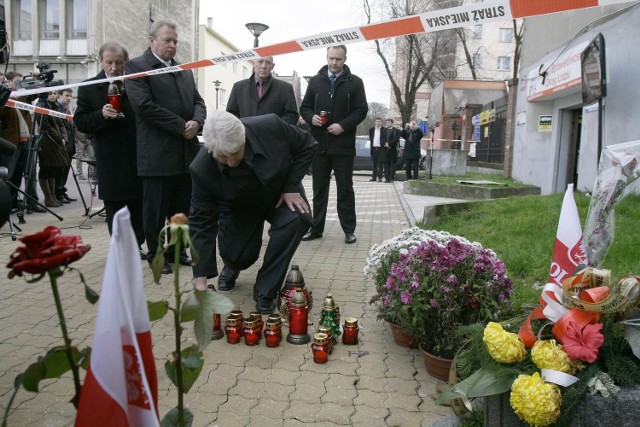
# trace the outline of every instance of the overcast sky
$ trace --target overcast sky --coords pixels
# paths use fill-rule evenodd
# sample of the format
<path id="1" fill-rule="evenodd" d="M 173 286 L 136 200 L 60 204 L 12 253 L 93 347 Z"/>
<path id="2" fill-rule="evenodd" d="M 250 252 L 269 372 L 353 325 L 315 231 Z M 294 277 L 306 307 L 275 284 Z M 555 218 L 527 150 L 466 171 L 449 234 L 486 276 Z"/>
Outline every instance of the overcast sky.
<path id="1" fill-rule="evenodd" d="M 207 17 L 213 17 L 213 28 L 241 50 L 251 49 L 253 45 L 253 36 L 244 25 L 250 22 L 264 23 L 270 27 L 259 37 L 260 47 L 287 41 L 297 38 L 335 30 L 360 26 L 366 23 L 366 16 L 363 11 L 362 0 L 322 0 L 314 1 L 292 0 L 239 0 L 224 2 L 212 0 L 201 0 L 200 5 L 200 24 L 207 24 Z M 372 41 L 348 45 L 347 64 L 352 72 L 363 79 L 365 86 L 368 102 L 378 102 L 389 107 L 389 85 L 383 65 L 375 50 L 375 45 Z M 326 49 L 321 49 L 283 55 L 274 58 L 275 66 L 274 71 L 282 75 L 292 75 L 295 69 L 300 76 L 315 75 L 321 67 L 326 64 Z M 303 91 L 307 88 L 303 81 Z M 372 19 L 376 23 L 380 18 Z"/>

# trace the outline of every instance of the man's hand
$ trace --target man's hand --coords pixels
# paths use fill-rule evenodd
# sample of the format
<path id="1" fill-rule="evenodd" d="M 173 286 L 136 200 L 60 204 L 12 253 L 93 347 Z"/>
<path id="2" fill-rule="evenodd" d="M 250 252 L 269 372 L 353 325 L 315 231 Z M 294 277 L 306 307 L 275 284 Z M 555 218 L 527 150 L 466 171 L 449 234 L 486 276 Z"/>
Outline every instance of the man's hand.
<path id="1" fill-rule="evenodd" d="M 311 209 L 303 197 L 298 193 L 282 193 L 282 194 L 276 206 L 277 209 L 282 203 L 284 201 L 291 211 L 295 211 L 298 210 L 303 213 L 310 213 Z"/>
<path id="2" fill-rule="evenodd" d="M 318 115 L 317 114 L 313 116 L 312 119 L 311 123 L 313 126 L 322 127 L 322 118 Z"/>
<path id="3" fill-rule="evenodd" d="M 192 120 L 185 122 L 185 128 L 183 132 L 183 137 L 186 139 L 193 139 L 197 134 L 197 132 L 200 126 L 199 122 Z"/>
<path id="4" fill-rule="evenodd" d="M 102 114 L 105 119 L 114 119 L 118 117 L 118 113 L 115 109 L 111 104 L 108 103 L 103 106 L 102 110 Z"/>
<path id="5" fill-rule="evenodd" d="M 339 135 L 343 133 L 344 131 L 343 127 L 337 123 L 333 123 L 335 124 L 331 124 L 327 129 L 327 132 L 334 135 Z"/>

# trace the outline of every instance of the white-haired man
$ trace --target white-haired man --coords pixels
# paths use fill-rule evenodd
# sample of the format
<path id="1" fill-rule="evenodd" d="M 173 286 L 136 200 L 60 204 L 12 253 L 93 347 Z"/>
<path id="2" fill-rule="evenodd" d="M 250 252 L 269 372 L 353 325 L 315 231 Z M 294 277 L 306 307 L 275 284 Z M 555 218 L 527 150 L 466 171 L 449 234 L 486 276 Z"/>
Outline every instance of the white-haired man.
<path id="1" fill-rule="evenodd" d="M 311 211 L 306 198 L 302 182 L 317 148 L 317 143 L 308 133 L 287 124 L 274 114 L 239 119 L 227 112 L 214 111 L 206 121 L 203 132 L 204 145 L 190 166 L 192 181 L 192 196 L 189 223 L 193 247 L 200 254 L 200 262 L 193 267 L 194 282 L 197 289 L 204 290 L 207 286 L 207 279 L 218 275 L 216 255 L 216 236 L 218 236 L 219 252 L 225 266 L 222 273 L 234 278 L 231 290 L 240 271 L 253 265 L 259 256 L 265 222 L 270 222 L 269 239 L 262 266 L 258 272 L 254 287 L 257 312 L 268 313 L 275 311 L 275 300 L 296 250 L 311 221 Z"/>

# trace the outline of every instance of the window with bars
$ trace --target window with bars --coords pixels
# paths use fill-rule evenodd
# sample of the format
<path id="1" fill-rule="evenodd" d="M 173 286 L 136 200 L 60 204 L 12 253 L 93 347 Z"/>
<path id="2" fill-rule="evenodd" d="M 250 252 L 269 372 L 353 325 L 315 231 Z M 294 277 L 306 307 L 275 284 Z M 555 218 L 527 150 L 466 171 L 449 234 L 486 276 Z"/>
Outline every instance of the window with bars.
<path id="1" fill-rule="evenodd" d="M 482 57 L 480 53 L 474 53 L 472 59 L 474 68 L 479 69 L 483 68 L 482 67 Z"/>
<path id="2" fill-rule="evenodd" d="M 32 40 L 32 0 L 13 0 L 13 8 L 14 38 L 16 40 Z"/>
<path id="3" fill-rule="evenodd" d="M 226 104 L 226 90 L 222 88 L 220 88 L 219 93 L 219 98 L 218 100 L 220 104 Z"/>
<path id="4" fill-rule="evenodd" d="M 66 16 L 67 22 L 67 38 L 72 39 L 83 39 L 87 38 L 88 16 L 88 0 L 67 0 L 66 4 L 67 6 Z"/>
<path id="5" fill-rule="evenodd" d="M 506 71 L 510 70 L 511 60 L 512 59 L 508 56 L 499 56 L 497 59 L 497 69 L 502 71 Z"/>

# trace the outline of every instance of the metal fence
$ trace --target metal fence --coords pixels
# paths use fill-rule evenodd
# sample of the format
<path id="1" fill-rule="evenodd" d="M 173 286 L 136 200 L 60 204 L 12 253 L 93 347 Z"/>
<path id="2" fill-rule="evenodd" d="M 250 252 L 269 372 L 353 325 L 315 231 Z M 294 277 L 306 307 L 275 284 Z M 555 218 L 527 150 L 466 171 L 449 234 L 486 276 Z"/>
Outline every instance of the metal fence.
<path id="1" fill-rule="evenodd" d="M 507 100 L 507 96 L 483 105 L 482 111 L 488 111 L 495 110 L 495 114 L 492 113 L 489 122 L 480 126 L 480 141 L 476 143 L 475 153 L 476 152 L 474 160 L 489 163 L 503 163 L 504 157 L 504 150 L 506 138 Z"/>

